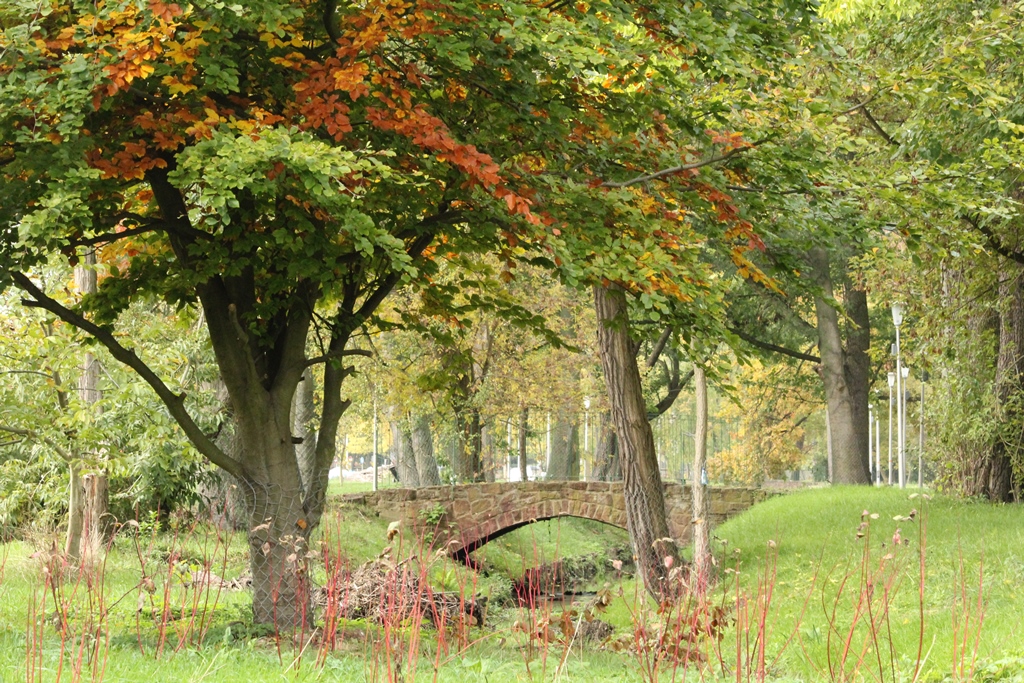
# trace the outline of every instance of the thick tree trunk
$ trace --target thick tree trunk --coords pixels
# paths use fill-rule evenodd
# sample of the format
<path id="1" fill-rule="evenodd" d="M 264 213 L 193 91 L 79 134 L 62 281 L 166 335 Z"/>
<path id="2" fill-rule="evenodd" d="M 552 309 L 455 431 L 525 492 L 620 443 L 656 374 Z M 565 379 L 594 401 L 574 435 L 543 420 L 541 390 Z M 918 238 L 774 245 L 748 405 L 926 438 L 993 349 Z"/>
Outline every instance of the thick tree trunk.
<path id="1" fill-rule="evenodd" d="M 1003 438 L 997 439 L 993 446 L 985 484 L 987 496 L 994 501 L 1011 502 L 1019 496 L 1020 483 L 1015 475 L 1011 454 L 1019 449 L 1022 414 L 1015 408 L 1016 400 L 1020 395 L 1024 373 L 1024 286 L 1021 266 L 1005 260 L 999 274 L 999 349 L 996 368 L 996 389 L 999 402 L 1003 409 L 1002 422 L 1006 427 Z"/>
<path id="2" fill-rule="evenodd" d="M 621 461 L 619 457 L 617 439 L 612 423 L 611 412 L 605 412 L 601 419 L 595 456 L 595 478 L 599 481 L 622 481 Z"/>
<path id="3" fill-rule="evenodd" d="M 834 298 L 828 255 L 822 248 L 813 248 L 809 255 L 811 266 L 816 281 L 823 294 L 815 299 L 822 376 L 828 408 L 832 450 L 832 484 L 865 484 L 870 483 L 868 456 L 867 391 L 863 352 L 867 350 L 865 341 L 860 335 L 852 345 L 850 358 L 844 348 L 837 310 L 828 303 Z M 848 313 L 860 312 L 861 301 L 856 291 L 848 293 Z M 867 334 L 867 330 L 862 330 L 857 335 Z M 866 310 L 866 298 L 863 304 L 864 315 Z M 865 386 L 854 385 L 863 381 Z"/>
<path id="4" fill-rule="evenodd" d="M 308 367 L 302 374 L 302 379 L 299 383 L 293 401 L 293 435 L 300 442 L 296 444 L 296 454 L 304 493 L 310 491 L 314 484 L 316 469 L 316 455 L 317 449 L 315 424 L 315 380 L 311 371 Z"/>
<path id="5" fill-rule="evenodd" d="M 693 536 L 694 548 L 692 582 L 697 595 L 702 597 L 706 594 L 710 579 L 711 563 L 709 505 L 703 475 L 707 459 L 708 401 L 706 373 L 703 367 L 695 363 L 694 368 L 696 410 L 694 472 L 691 485 L 693 516 Z"/>
<path id="6" fill-rule="evenodd" d="M 593 288 L 598 324 L 598 345 L 622 462 L 627 525 L 637 563 L 646 588 L 656 598 L 666 598 L 675 592 L 669 581 L 669 566 L 680 564 L 675 544 L 670 535 L 665 508 L 664 495 L 656 454 L 653 434 L 649 420 L 633 346 L 629 336 L 629 319 L 625 292 L 617 285 L 603 286 L 598 285 Z"/>
<path id="7" fill-rule="evenodd" d="M 436 486 L 441 484 L 438 466 L 434 453 L 430 418 L 425 415 L 420 415 L 414 424 L 411 436 L 411 446 L 414 454 L 420 486 Z"/>
<path id="8" fill-rule="evenodd" d="M 304 496 L 294 446 L 291 441 L 291 427 L 288 410 L 274 410 L 267 403 L 254 401 L 247 412 L 238 416 L 238 425 L 241 455 L 256 466 L 251 468 L 251 474 L 241 484 L 249 509 L 249 543 L 255 623 L 274 625 L 278 629 L 292 628 L 310 619 L 306 564 L 307 540 L 310 528 L 303 505 Z M 266 417 L 260 420 L 259 413 Z"/>
<path id="9" fill-rule="evenodd" d="M 868 454 L 871 436 L 869 423 L 870 383 L 871 360 L 869 356 L 870 340 L 870 322 L 866 291 L 857 287 L 848 278 L 845 284 L 846 336 L 844 369 L 847 388 L 851 399 L 852 411 L 858 446 L 864 457 L 863 466 L 868 473 L 869 484 L 871 465 Z"/>
<path id="10" fill-rule="evenodd" d="M 565 480 L 574 481 L 579 480 L 580 472 L 579 422 L 566 411 L 559 413 L 552 428 L 551 439 L 551 456 L 546 475 L 547 480 Z"/>
<path id="11" fill-rule="evenodd" d="M 518 431 L 518 457 L 520 476 L 520 481 L 524 482 L 528 481 L 527 448 L 528 422 L 529 413 L 528 407 L 522 406 L 520 412 Z"/>
<path id="12" fill-rule="evenodd" d="M 405 429 L 404 420 L 397 418 L 397 409 L 393 407 L 389 410 L 391 435 L 392 439 L 390 451 L 390 458 L 396 469 L 400 486 L 404 488 L 418 488 L 420 484 L 415 454 L 412 443 L 410 432 Z"/>

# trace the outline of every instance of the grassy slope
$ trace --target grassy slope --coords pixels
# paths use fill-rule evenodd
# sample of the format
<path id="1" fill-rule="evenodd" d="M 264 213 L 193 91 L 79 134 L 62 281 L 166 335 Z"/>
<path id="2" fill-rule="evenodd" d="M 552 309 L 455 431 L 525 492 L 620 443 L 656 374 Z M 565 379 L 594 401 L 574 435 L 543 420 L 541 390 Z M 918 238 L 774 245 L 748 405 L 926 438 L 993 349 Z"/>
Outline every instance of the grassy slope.
<path id="1" fill-rule="evenodd" d="M 1024 510 L 1018 506 L 997 506 L 936 496 L 932 499 L 909 498 L 913 490 L 850 488 L 808 490 L 769 500 L 719 528 L 716 535 L 729 543 L 717 548 L 726 564 L 735 564 L 734 550 L 739 548 L 740 580 L 751 587 L 764 561 L 768 540 L 775 540 L 778 554 L 778 573 L 771 620 L 775 628 L 770 637 L 775 653 L 795 628 L 798 638 L 783 657 L 783 670 L 809 681 L 822 677 L 815 667 L 827 668 L 826 645 L 831 608 L 842 576 L 852 571 L 852 591 L 856 594 L 857 573 L 864 546 L 856 536 L 863 511 L 879 514 L 871 523 L 868 545 L 871 552 L 870 566 L 877 567 L 881 558 L 893 550 L 892 538 L 897 527 L 910 544 L 900 550 L 903 567 L 890 618 L 895 653 L 908 669 L 907 660 L 916 657 L 920 638 L 918 587 L 919 528 L 916 522 L 894 521 L 893 516 L 906 515 L 913 509 L 924 510 L 926 535 L 923 650 L 929 653 L 927 667 L 934 675 L 953 670 L 953 605 L 965 583 L 968 601 L 977 601 L 978 568 L 983 568 L 985 614 L 978 655 L 991 661 L 1024 648 L 1024 545 Z M 836 622 L 845 637 L 852 610 L 849 606 Z M 960 576 L 961 557 L 967 575 L 963 581 Z M 800 643 L 815 663 L 808 664 Z M 801 622 L 799 615 L 806 601 L 808 606 Z M 866 653 L 870 662 L 875 656 L 873 648 Z"/>

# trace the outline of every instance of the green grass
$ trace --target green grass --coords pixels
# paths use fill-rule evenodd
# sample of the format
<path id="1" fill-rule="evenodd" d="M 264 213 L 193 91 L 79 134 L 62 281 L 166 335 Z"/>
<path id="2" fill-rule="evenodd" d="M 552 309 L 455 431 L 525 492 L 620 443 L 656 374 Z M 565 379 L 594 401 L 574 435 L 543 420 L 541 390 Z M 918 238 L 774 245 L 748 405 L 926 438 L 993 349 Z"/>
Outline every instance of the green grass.
<path id="1" fill-rule="evenodd" d="M 772 604 L 770 642 L 775 652 L 793 632 L 797 637 L 781 660 L 783 670 L 803 680 L 818 680 L 821 669 L 827 669 L 826 644 L 830 621 L 829 612 L 838 601 L 840 614 L 833 622 L 845 637 L 854 608 L 851 600 L 836 597 L 842 576 L 852 575 L 845 592 L 855 594 L 865 541 L 871 554 L 870 567 L 877 568 L 881 558 L 894 550 L 893 537 L 897 527 L 908 544 L 901 547 L 893 561 L 902 563 L 889 621 L 896 658 L 910 671 L 921 642 L 928 657 L 925 670 L 933 678 L 953 671 L 953 611 L 966 592 L 967 602 L 976 602 L 980 568 L 983 572 L 985 616 L 977 655 L 990 662 L 1020 652 L 1024 622 L 1024 511 L 1019 506 L 995 505 L 936 496 L 930 500 L 910 497 L 914 490 L 852 487 L 807 490 L 767 501 L 721 526 L 715 535 L 728 543 L 717 548 L 725 566 L 735 566 L 738 557 L 741 584 L 752 590 L 773 540 L 778 559 L 776 589 Z M 924 515 L 925 545 L 924 635 L 922 640 L 919 591 L 920 514 L 915 522 L 893 520 L 896 515 L 905 516 L 914 508 Z M 870 521 L 867 538 L 856 538 L 864 510 L 879 516 Z M 867 661 L 876 661 L 873 646 L 867 653 Z M 888 659 L 883 637 L 883 664 Z M 734 575 L 726 574 L 723 579 L 734 582 Z"/>
<path id="2" fill-rule="evenodd" d="M 327 493 L 329 497 L 343 494 L 369 492 L 373 490 L 372 482 L 355 482 L 347 481 L 343 482 L 333 478 L 329 483 Z M 379 489 L 397 488 L 397 484 L 393 479 L 389 472 L 381 470 L 378 485 Z"/>
<path id="3" fill-rule="evenodd" d="M 968 599 L 975 599 L 979 565 L 983 567 L 985 612 L 976 681 L 1024 681 L 1021 646 L 1024 629 L 1024 510 L 1014 506 L 998 506 L 939 497 L 929 501 L 907 498 L 911 491 L 858 488 L 806 490 L 766 501 L 716 529 L 716 536 L 729 542 L 715 547 L 723 568 L 739 568 L 739 574 L 722 573 L 722 590 L 731 595 L 737 575 L 742 588 L 752 595 L 768 554 L 778 553 L 775 592 L 769 617 L 768 655 L 770 661 L 791 634 L 797 634 L 772 674 L 777 681 L 814 681 L 827 679 L 826 644 L 832 605 L 841 607 L 834 623 L 843 634 L 854 608 L 849 598 L 835 598 L 841 577 L 850 574 L 854 594 L 865 541 L 856 537 L 864 510 L 874 514 L 867 537 L 872 566 L 893 549 L 892 538 L 897 526 L 910 542 L 897 553 L 899 588 L 891 602 L 890 626 L 898 667 L 909 682 L 920 639 L 917 590 L 919 523 L 893 520 L 915 508 L 923 512 L 926 532 L 925 623 L 926 680 L 941 680 L 952 673 L 952 615 L 958 590 L 966 585 Z M 125 596 L 111 611 L 108 630 L 111 642 L 104 681 L 189 681 L 324 680 L 357 681 L 388 678 L 371 672 L 374 654 L 366 634 L 378 631 L 358 622 L 347 625 L 347 638 L 321 669 L 308 656 L 296 663 L 296 649 L 284 644 L 280 656 L 273 640 L 244 633 L 249 600 L 243 592 L 223 592 L 205 646 L 175 652 L 173 635 L 160 661 L 151 654 L 159 634 L 143 620 L 142 637 L 148 653 L 139 653 L 135 616 L 141 567 L 133 543 L 119 538 L 107 560 L 106 593 L 109 602 Z M 511 581 L 526 568 L 568 557 L 607 553 L 627 540 L 622 531 L 592 521 L 565 519 L 530 524 L 491 543 L 475 553 L 485 570 L 477 574 L 443 559 L 435 560 L 430 575 L 439 588 L 506 597 Z M 455 648 L 443 656 L 438 682 L 551 680 L 563 649 L 553 646 L 546 660 L 510 627 L 531 617 L 521 609 L 506 607 L 490 610 L 488 629 L 471 631 L 480 641 L 463 652 Z M 0 683 L 25 680 L 27 617 L 31 602 L 40 598 L 41 564 L 30 544 L 18 542 L 0 547 L 3 575 L 0 579 Z M 161 595 L 167 579 L 167 557 L 172 553 L 193 564 L 216 547 L 229 566 L 214 571 L 230 579 L 245 570 L 246 550 L 244 536 L 230 533 L 218 547 L 209 533 L 147 536 L 142 555 Z M 320 533 L 355 566 L 378 555 L 386 544 L 387 522 L 358 506 L 344 505 L 331 510 Z M 634 656 L 574 648 L 559 681 L 640 681 Z M 613 586 L 621 594 L 601 616 L 624 635 L 632 632 L 631 613 L 649 601 L 635 582 L 629 578 Z M 415 680 L 434 680 L 435 632 L 423 630 L 423 654 Z M 44 680 L 54 680 L 58 640 L 54 627 L 44 628 Z M 415 541 L 403 538 L 398 558 L 415 552 Z M 609 571 L 594 580 L 593 589 L 614 579 Z M 862 680 L 877 680 L 866 664 L 859 669 Z M 171 576 L 172 601 L 181 588 Z M 727 651 L 736 634 L 730 631 L 723 642 Z M 961 557 L 967 578 L 960 578 Z"/>

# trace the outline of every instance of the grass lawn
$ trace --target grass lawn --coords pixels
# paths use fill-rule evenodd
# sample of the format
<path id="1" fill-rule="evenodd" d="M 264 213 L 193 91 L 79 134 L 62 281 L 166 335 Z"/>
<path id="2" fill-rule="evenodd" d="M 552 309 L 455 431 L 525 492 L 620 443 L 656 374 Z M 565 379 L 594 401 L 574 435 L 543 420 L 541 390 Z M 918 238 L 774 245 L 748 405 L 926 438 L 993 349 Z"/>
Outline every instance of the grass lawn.
<path id="1" fill-rule="evenodd" d="M 910 499 L 911 490 L 839 488 L 802 491 L 768 500 L 715 530 L 722 582 L 714 594 L 734 619 L 735 581 L 748 596 L 747 650 L 757 653 L 756 597 L 767 557 L 776 559 L 773 593 L 764 631 L 768 663 L 782 652 L 769 677 L 779 681 L 838 680 L 842 677 L 864 680 L 912 680 L 919 644 L 925 659 L 922 680 L 955 680 L 954 671 L 964 665 L 964 680 L 971 671 L 978 617 L 983 612 L 974 681 L 1024 681 L 1024 558 L 1024 509 L 945 499 Z M 119 538 L 108 556 L 103 593 L 105 604 L 103 671 L 93 679 L 86 657 L 81 680 L 157 681 L 389 680 L 381 630 L 360 620 L 344 624 L 346 636 L 318 667 L 314 644 L 299 658 L 297 648 L 247 627 L 248 597 L 241 591 L 221 591 L 201 648 L 177 641 L 187 630 L 188 617 L 167 620 L 162 634 L 154 614 L 165 605 L 180 610 L 191 598 L 181 579 L 208 557 L 217 557 L 213 571 L 229 580 L 246 571 L 246 547 L 241 533 L 218 537 L 198 526 L 192 533 L 146 535 L 137 549 L 131 538 Z M 433 560 L 430 576 L 436 588 L 485 594 L 492 598 L 486 629 L 470 629 L 471 646 L 463 648 L 452 634 L 439 655 L 437 631 L 426 627 L 419 632 L 421 655 L 416 662 L 416 681 L 553 681 L 566 649 L 557 643 L 545 651 L 531 646 L 518 624 L 535 628 L 550 616 L 555 633 L 560 606 L 534 611 L 500 605 L 525 569 L 565 558 L 586 558 L 601 568 L 587 587 L 594 590 L 610 582 L 617 597 L 600 617 L 614 626 L 618 636 L 632 637 L 632 612 L 649 602 L 632 578 L 616 581 L 609 557 L 627 541 L 623 531 L 585 520 L 562 519 L 530 524 L 477 550 L 478 572 L 441 559 Z M 28 680 L 26 652 L 37 653 L 33 680 L 53 681 L 60 666 L 63 680 L 73 680 L 77 651 L 67 653 L 62 664 L 50 592 L 43 611 L 42 563 L 33 546 L 18 542 L 0 546 L 0 683 Z M 356 566 L 378 555 L 386 543 L 387 523 L 362 508 L 336 505 L 321 530 L 322 539 Z M 636 656 L 574 645 L 557 677 L 561 681 L 642 681 Z M 953 657 L 954 620 L 970 614 L 966 655 Z M 925 532 L 924 636 L 920 633 L 919 546 L 922 518 Z M 727 663 L 726 678 L 734 680 L 736 629 L 730 625 L 720 646 Z M 403 680 L 411 680 L 407 640 L 411 632 L 405 626 L 391 637 L 404 651 L 390 660 L 403 662 Z M 65 583 L 65 596 L 78 589 L 76 619 L 87 617 L 84 585 Z M 142 570 L 154 581 L 152 594 L 142 592 L 142 613 L 138 613 Z M 48 621 L 31 631 L 29 614 L 34 607 Z M 977 608 L 979 569 L 984 584 L 983 609 Z M 874 639 L 865 624 L 871 617 L 878 623 Z M 398 559 L 415 550 L 404 541 Z M 916 519 L 895 521 L 916 508 Z M 897 527 L 903 544 L 892 544 Z M 847 638 L 850 653 L 840 665 Z M 702 678 L 691 668 L 689 679 Z M 865 610 L 869 594 L 873 612 Z"/>
<path id="2" fill-rule="evenodd" d="M 848 634 L 862 591 L 862 569 L 867 566 L 879 578 L 872 591 L 876 608 L 884 598 L 885 579 L 891 577 L 893 594 L 888 619 L 882 621 L 877 640 L 864 644 L 870 636 L 866 613 L 853 635 L 848 670 L 863 655 L 862 674 L 868 679 L 878 679 L 879 659 L 890 681 L 892 658 L 910 681 L 919 646 L 926 660 L 924 669 L 930 678 L 942 678 L 963 665 L 967 674 L 975 647 L 990 676 L 1000 671 L 1016 682 L 1024 679 L 1024 585 L 1024 508 L 960 500 L 940 496 L 911 498 L 913 489 L 846 487 L 807 490 L 769 500 L 718 528 L 715 536 L 728 542 L 715 547 L 724 566 L 739 567 L 741 584 L 753 593 L 767 556 L 777 552 L 777 571 L 769 618 L 769 654 L 776 654 L 789 636 L 795 637 L 781 658 L 780 670 L 808 682 L 828 677 L 830 623 L 832 630 L 832 667 Z M 924 549 L 923 636 L 919 554 L 922 519 L 925 537 Z M 897 549 L 892 540 L 898 528 L 904 544 Z M 978 604 L 979 573 L 984 588 L 981 609 Z M 907 516 L 914 508 L 919 512 L 913 521 L 893 519 Z M 863 511 L 868 511 L 869 528 L 861 529 Z M 722 582 L 735 582 L 735 575 L 725 574 Z M 954 649 L 954 630 L 961 644 Z M 979 639 L 978 616 L 983 617 Z M 971 622 L 963 628 L 967 611 Z"/>

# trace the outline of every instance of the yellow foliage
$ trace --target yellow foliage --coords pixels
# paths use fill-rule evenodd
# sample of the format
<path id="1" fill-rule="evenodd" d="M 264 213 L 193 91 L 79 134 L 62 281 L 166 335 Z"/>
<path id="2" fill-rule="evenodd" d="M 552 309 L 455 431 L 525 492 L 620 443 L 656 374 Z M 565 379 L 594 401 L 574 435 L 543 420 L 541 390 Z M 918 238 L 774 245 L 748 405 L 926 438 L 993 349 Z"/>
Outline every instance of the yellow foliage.
<path id="1" fill-rule="evenodd" d="M 726 423 L 736 425 L 730 435 L 730 447 L 716 454 L 708 463 L 709 475 L 714 478 L 751 484 L 781 475 L 784 471 L 800 468 L 807 456 L 804 424 L 808 417 L 820 408 L 813 393 L 806 387 L 813 386 L 815 377 L 808 367 L 799 373 L 790 366 L 765 366 L 756 360 L 752 365 L 742 368 L 735 379 L 738 403 L 726 400 L 716 416 Z"/>

